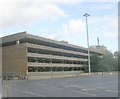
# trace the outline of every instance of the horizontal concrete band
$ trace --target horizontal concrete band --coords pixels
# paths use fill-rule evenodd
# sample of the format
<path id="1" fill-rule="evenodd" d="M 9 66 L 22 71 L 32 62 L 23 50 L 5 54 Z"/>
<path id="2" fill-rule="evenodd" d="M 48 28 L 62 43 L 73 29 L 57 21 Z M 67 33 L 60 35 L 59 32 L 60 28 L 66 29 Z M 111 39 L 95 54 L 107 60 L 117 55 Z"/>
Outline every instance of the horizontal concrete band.
<path id="1" fill-rule="evenodd" d="M 51 55 L 43 54 L 31 53 L 27 53 L 27 56 L 30 57 L 44 58 L 53 59 L 65 60 L 78 61 L 87 61 L 88 59 L 77 58 L 69 57 L 61 56 Z"/>
<path id="2" fill-rule="evenodd" d="M 41 73 L 29 72 L 28 75 L 28 79 L 34 80 L 35 79 L 43 79 L 56 78 L 66 77 L 75 76 L 79 76 L 84 72 L 80 71 L 63 71 L 61 72 L 39 72 Z"/>
<path id="3" fill-rule="evenodd" d="M 83 65 L 79 64 L 62 64 L 52 63 L 54 64 L 50 63 L 38 63 L 28 62 L 28 66 L 37 67 L 83 67 Z"/>

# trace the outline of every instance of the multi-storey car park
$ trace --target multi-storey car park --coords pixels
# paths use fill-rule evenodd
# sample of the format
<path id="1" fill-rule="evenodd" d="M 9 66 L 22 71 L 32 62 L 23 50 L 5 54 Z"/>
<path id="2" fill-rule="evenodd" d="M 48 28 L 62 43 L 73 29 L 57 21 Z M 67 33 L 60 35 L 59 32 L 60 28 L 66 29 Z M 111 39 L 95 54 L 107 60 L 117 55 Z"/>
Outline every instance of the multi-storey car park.
<path id="1" fill-rule="evenodd" d="M 2 69 L 3 75 L 7 74 L 14 73 L 15 76 L 19 78 L 35 79 L 46 78 L 59 77 L 76 76 L 80 75 L 83 70 L 83 67 L 87 64 L 88 58 L 88 52 L 87 48 L 85 48 L 78 46 L 67 43 L 69 42 L 63 41 L 57 41 L 41 37 L 28 34 L 26 32 L 22 32 L 20 33 L 19 33 L 7 36 L 1 38 L 2 40 Z M 98 50 L 93 50 L 89 52 L 92 53 L 96 53 L 100 55 L 101 55 L 101 52 L 96 51 Z"/>

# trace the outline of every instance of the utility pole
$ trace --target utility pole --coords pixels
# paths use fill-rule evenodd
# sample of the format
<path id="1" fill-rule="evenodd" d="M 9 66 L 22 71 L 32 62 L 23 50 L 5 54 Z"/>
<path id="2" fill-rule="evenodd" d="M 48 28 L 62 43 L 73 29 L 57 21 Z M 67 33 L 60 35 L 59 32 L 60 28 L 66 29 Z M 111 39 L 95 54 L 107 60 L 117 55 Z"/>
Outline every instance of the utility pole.
<path id="1" fill-rule="evenodd" d="M 90 59 L 90 55 L 89 42 L 89 37 L 88 30 L 88 26 L 87 17 L 91 15 L 87 13 L 86 13 L 82 16 L 86 17 L 86 27 L 87 35 L 87 39 L 88 51 L 88 60 L 89 72 L 90 77 L 91 76 L 91 72 Z"/>

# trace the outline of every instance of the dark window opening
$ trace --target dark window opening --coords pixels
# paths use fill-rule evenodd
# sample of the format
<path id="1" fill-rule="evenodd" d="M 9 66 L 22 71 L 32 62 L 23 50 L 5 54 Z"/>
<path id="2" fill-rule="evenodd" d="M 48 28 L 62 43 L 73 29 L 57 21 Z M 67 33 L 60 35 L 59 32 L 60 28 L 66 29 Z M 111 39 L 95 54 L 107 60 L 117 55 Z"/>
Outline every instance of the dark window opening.
<path id="1" fill-rule="evenodd" d="M 32 53 L 43 54 L 53 55 L 62 56 L 69 57 L 82 58 L 87 59 L 88 57 L 89 56 L 78 55 L 65 53 L 64 52 L 60 52 L 47 50 L 38 49 L 32 48 L 28 48 L 28 52 Z"/>
<path id="2" fill-rule="evenodd" d="M 53 71 L 51 72 L 64 71 L 80 71 L 84 68 L 82 67 L 28 67 L 28 72 L 50 72 Z"/>

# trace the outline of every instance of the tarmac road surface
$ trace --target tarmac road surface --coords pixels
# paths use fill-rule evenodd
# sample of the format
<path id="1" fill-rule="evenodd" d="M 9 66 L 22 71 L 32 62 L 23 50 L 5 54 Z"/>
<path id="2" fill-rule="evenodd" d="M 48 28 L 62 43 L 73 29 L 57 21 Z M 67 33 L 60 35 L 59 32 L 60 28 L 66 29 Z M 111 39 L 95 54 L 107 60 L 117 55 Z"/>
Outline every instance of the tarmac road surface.
<path id="1" fill-rule="evenodd" d="M 3 96 L 8 97 L 118 97 L 118 92 L 119 94 L 118 87 L 118 77 L 112 76 L 93 76 L 89 77 L 78 77 L 60 78 L 44 80 L 21 80 L 7 81 L 3 81 Z"/>

